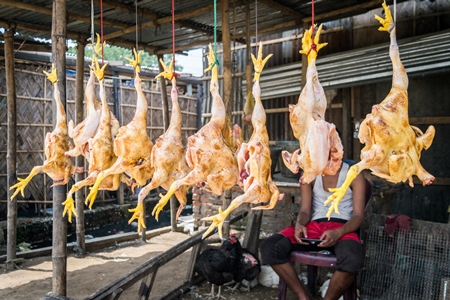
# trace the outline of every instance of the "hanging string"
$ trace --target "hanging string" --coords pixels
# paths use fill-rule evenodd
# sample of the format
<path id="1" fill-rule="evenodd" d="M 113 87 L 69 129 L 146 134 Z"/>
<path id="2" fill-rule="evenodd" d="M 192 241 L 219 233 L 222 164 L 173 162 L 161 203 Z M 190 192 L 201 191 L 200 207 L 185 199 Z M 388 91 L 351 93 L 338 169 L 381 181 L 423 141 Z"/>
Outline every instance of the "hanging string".
<path id="1" fill-rule="evenodd" d="M 255 0 L 255 42 L 256 46 L 255 49 L 255 53 L 257 53 L 258 34 L 258 7 L 257 3 L 258 5 L 258 0 Z"/>
<path id="2" fill-rule="evenodd" d="M 396 23 L 396 0 L 394 0 L 394 23 Z"/>
<path id="3" fill-rule="evenodd" d="M 102 54 L 102 67 L 104 63 L 104 46 L 103 44 L 104 40 L 103 23 L 103 11 L 102 0 L 100 0 L 100 20 L 101 32 L 101 36 Z"/>
<path id="4" fill-rule="evenodd" d="M 136 44 L 135 46 L 136 50 L 137 53 L 138 49 L 138 37 L 139 39 L 138 30 L 138 1 L 136 0 L 135 3 L 135 23 L 136 29 L 135 31 L 136 35 L 135 40 L 136 38 Z"/>
<path id="5" fill-rule="evenodd" d="M 314 44 L 314 27 L 315 23 L 314 18 L 315 14 L 314 5 L 314 0 L 312 0 L 312 28 L 311 32 L 312 30 L 312 35 L 311 37 L 313 41 L 313 46 Z"/>
<path id="6" fill-rule="evenodd" d="M 216 64 L 219 65 L 219 63 L 217 57 L 217 5 L 216 0 L 214 0 L 214 55 L 216 59 L 215 60 L 211 68 L 212 69 Z"/>
<path id="7" fill-rule="evenodd" d="M 95 36 L 94 19 L 94 5 L 93 0 L 91 0 L 91 42 L 93 46 L 94 44 L 95 40 Z"/>
<path id="8" fill-rule="evenodd" d="M 175 33 L 175 10 L 174 8 L 175 4 L 175 0 L 172 0 L 172 50 L 173 68 L 172 76 L 171 81 L 173 78 L 173 76 L 179 77 L 180 75 L 175 72 Z"/>

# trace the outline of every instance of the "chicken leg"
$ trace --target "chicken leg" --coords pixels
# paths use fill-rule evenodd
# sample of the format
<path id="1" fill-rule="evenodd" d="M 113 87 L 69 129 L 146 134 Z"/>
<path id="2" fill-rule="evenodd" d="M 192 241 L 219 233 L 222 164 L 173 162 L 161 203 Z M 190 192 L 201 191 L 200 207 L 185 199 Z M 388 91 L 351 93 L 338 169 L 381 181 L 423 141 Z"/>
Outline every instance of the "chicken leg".
<path id="1" fill-rule="evenodd" d="M 71 159 L 65 156 L 64 153 L 70 149 L 70 144 L 68 138 L 68 132 L 66 122 L 66 115 L 64 107 L 61 101 L 60 94 L 57 82 L 58 80 L 55 68 L 53 64 L 51 73 L 44 72 L 49 80 L 54 84 L 54 97 L 57 109 L 56 119 L 56 126 L 53 131 L 46 134 L 44 147 L 46 158 L 43 165 L 34 167 L 25 179 L 18 178 L 19 182 L 9 188 L 11 190 L 16 189 L 11 198 L 12 201 L 20 191 L 23 198 L 24 196 L 24 190 L 33 177 L 41 172 L 45 173 L 52 178 L 55 182 L 51 187 L 59 185 L 63 185 L 68 183 L 71 174 L 83 172 L 83 168 L 76 167 L 72 165 Z"/>
<path id="2" fill-rule="evenodd" d="M 160 61 L 165 71 L 156 76 L 155 78 L 163 77 L 172 81 L 171 99 L 172 103 L 172 109 L 170 123 L 166 132 L 157 139 L 152 149 L 151 158 L 151 162 L 154 169 L 153 176 L 149 184 L 142 188 L 139 194 L 137 206 L 129 211 L 134 213 L 128 223 L 130 223 L 137 219 L 138 225 L 138 232 L 140 232 L 142 227 L 146 229 L 145 222 L 145 215 L 143 203 L 146 197 L 150 191 L 160 186 L 167 190 L 174 181 L 185 177 L 190 170 L 185 157 L 185 148 L 182 141 L 182 115 L 180 106 L 178 100 L 178 91 L 176 83 L 176 77 L 173 73 L 173 59 L 168 68 L 162 59 Z M 186 204 L 187 200 L 186 194 L 190 186 L 182 186 L 174 192 L 180 204 L 176 216 L 177 220 Z"/>
<path id="3" fill-rule="evenodd" d="M 372 111 L 361 124 L 358 137 L 365 146 L 361 151 L 361 161 L 350 168 L 344 182 L 341 187 L 330 189 L 333 194 L 325 201 L 325 205 L 331 204 L 327 216 L 329 217 L 333 211 L 339 213 L 338 206 L 340 201 L 356 176 L 364 169 L 370 169 L 374 175 L 394 183 L 409 181 L 409 186 L 413 187 L 412 175 L 417 175 L 424 185 L 430 185 L 435 178 L 424 169 L 419 160 L 422 149 L 427 149 L 431 144 L 436 130 L 430 125 L 424 135 L 417 127 L 410 126 L 408 115 L 408 77 L 400 58 L 398 45 L 396 39 L 396 29 L 388 6 L 383 2 L 385 18 L 374 16 L 381 24 L 380 31 L 387 31 L 390 35 L 390 44 L 389 53 L 393 67 L 392 87 L 386 98 L 380 104 L 372 106 Z"/>

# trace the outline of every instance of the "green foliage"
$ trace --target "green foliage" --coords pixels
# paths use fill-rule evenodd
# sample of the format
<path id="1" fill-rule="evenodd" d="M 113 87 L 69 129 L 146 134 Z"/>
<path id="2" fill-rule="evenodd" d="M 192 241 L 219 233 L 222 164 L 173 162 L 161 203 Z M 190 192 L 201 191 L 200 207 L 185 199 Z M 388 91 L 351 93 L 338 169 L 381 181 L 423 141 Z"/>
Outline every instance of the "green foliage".
<path id="1" fill-rule="evenodd" d="M 129 49 L 112 45 L 106 45 L 104 48 L 104 60 L 117 61 L 123 61 L 126 65 L 129 62 L 124 58 L 133 58 L 132 49 Z M 146 52 L 143 52 L 141 56 L 141 66 L 154 69 L 158 69 L 158 61 L 156 55 L 150 55 Z M 85 48 L 85 57 L 92 57 L 92 47 L 88 45 Z M 172 58 L 172 54 L 168 54 L 163 56 L 165 62 L 167 66 Z M 75 46 L 68 50 L 68 53 L 76 55 L 77 51 L 77 47 Z M 176 65 L 176 71 L 180 72 L 184 69 L 181 65 Z"/>

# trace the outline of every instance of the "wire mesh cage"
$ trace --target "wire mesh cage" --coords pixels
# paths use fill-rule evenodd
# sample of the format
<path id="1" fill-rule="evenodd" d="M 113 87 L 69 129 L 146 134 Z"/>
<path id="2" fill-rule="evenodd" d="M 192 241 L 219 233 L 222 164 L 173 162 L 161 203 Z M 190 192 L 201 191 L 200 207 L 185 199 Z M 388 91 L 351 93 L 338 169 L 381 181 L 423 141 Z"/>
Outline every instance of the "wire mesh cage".
<path id="1" fill-rule="evenodd" d="M 361 299 L 381 299 L 385 300 L 407 299 L 412 300 L 435 299 L 450 300 L 450 236 L 433 234 L 417 231 L 397 231 L 393 237 L 388 236 L 381 225 L 369 228 L 365 242 L 365 265 L 361 273 Z"/>

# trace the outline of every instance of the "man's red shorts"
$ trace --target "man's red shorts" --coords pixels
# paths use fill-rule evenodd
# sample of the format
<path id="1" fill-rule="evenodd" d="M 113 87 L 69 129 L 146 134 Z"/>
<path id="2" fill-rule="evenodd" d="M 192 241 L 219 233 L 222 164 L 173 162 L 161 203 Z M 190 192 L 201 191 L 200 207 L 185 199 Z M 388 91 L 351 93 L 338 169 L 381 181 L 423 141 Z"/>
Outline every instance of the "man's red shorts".
<path id="1" fill-rule="evenodd" d="M 345 223 L 328 221 L 322 222 L 311 221 L 306 225 L 308 236 L 308 238 L 315 239 L 319 239 L 322 234 L 327 230 L 334 230 L 342 227 Z M 279 233 L 290 239 L 293 244 L 298 244 L 294 237 L 295 230 L 295 226 L 289 226 Z M 355 232 L 351 232 L 346 234 L 339 239 L 342 240 L 354 240 L 360 243 L 360 240 L 358 236 Z"/>

